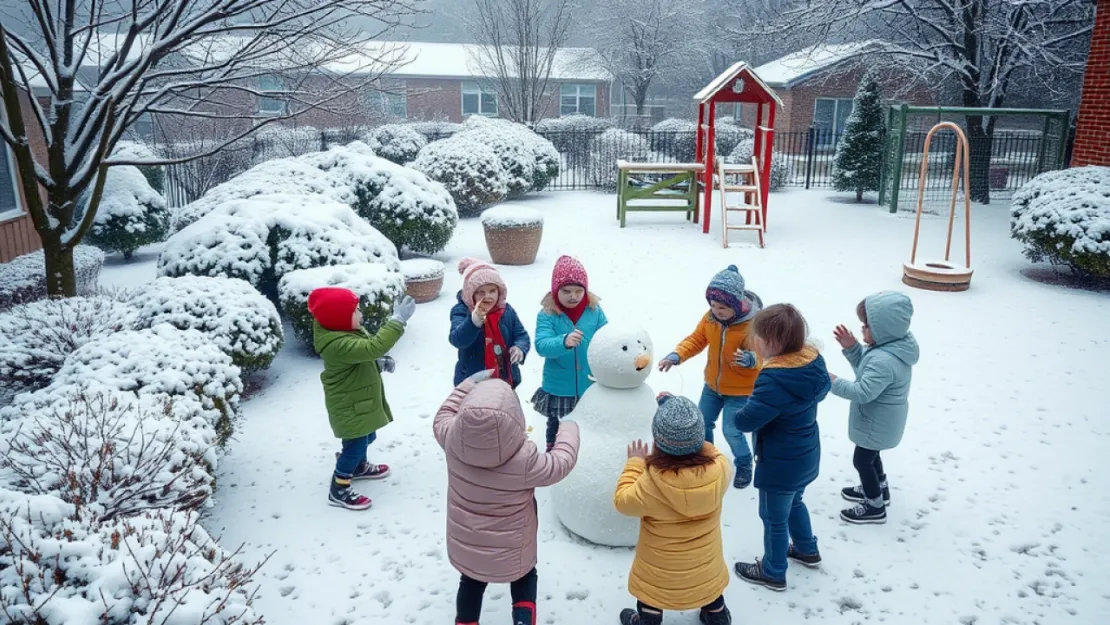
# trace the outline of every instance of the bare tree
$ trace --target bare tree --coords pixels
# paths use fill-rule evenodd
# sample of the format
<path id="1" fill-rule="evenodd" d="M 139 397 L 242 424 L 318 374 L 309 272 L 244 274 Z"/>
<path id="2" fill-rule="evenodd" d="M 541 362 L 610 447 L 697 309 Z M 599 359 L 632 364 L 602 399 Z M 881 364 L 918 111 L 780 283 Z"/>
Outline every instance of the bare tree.
<path id="1" fill-rule="evenodd" d="M 504 108 L 504 116 L 514 121 L 523 123 L 540 121 L 547 112 L 547 94 L 549 82 L 559 50 L 566 42 L 572 17 L 570 0 L 474 0 L 476 9 L 469 26 L 479 50 L 475 74 L 489 76 L 499 94 L 499 105 Z"/>
<path id="2" fill-rule="evenodd" d="M 695 27 L 700 24 L 702 0 L 609 0 L 599 8 L 594 27 L 599 52 L 615 78 L 622 83 L 635 102 L 637 116 L 643 116 L 645 103 L 653 82 L 662 75 L 680 68 L 686 70 L 699 60 L 706 60 L 700 51 L 708 46 Z"/>
<path id="3" fill-rule="evenodd" d="M 962 107 L 995 108 L 1006 106 L 1019 89 L 1053 89 L 1061 78 L 1084 70 L 1090 32 L 1094 22 L 1095 0 L 824 0 L 820 2 L 795 1 L 790 8 L 778 10 L 778 18 L 761 30 L 761 34 L 796 35 L 827 41 L 860 39 L 862 29 L 868 31 L 868 39 L 878 34 L 878 49 L 872 58 L 909 69 L 937 84 L 938 80 L 950 80 L 956 83 Z M 971 154 L 971 193 L 973 200 L 989 203 L 989 167 L 996 116 L 967 115 L 967 128 Z"/>
<path id="4" fill-rule="evenodd" d="M 74 296 L 73 250 L 94 222 L 108 166 L 123 164 L 166 164 L 214 154 L 264 125 L 327 106 L 362 86 L 344 78 L 354 75 L 369 81 L 404 60 L 401 51 L 370 45 L 370 40 L 389 31 L 414 12 L 416 0 L 24 0 L 18 16 L 6 15 L 0 27 L 0 89 L 6 114 L 0 125 L 0 135 L 13 151 L 24 198 L 45 253 L 48 294 Z M 227 130 L 201 152 L 161 161 L 128 161 L 108 158 L 120 137 L 144 115 L 228 121 Z M 310 89 L 282 87 L 263 90 L 259 81 L 274 74 L 321 77 Z M 254 112 L 254 100 L 272 96 L 289 102 L 283 113 Z M 35 138 L 45 141 L 45 154 L 36 154 L 32 147 Z M 362 18 L 362 30 L 347 28 L 350 20 Z"/>

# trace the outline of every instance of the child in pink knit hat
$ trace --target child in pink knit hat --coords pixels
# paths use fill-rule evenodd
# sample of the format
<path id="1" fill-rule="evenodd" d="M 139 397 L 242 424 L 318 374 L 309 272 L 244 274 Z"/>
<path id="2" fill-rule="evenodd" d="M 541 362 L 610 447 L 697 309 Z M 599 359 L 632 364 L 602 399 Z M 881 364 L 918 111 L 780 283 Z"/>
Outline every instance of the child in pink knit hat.
<path id="1" fill-rule="evenodd" d="M 499 273 L 491 264 L 472 258 L 464 258 L 459 263 L 459 271 L 463 277 L 463 286 L 458 295 L 458 303 L 452 308 L 449 341 L 458 351 L 458 361 L 455 368 L 454 382 L 456 386 L 469 376 L 484 370 L 495 370 L 495 377 L 506 381 L 515 389 L 521 381 L 520 367 L 531 348 L 530 338 L 514 309 L 507 302 L 507 288 Z"/>
<path id="2" fill-rule="evenodd" d="M 588 289 L 588 276 L 582 263 L 573 257 L 563 255 L 558 260 L 553 269 L 551 287 L 541 302 L 542 308 L 537 317 L 536 352 L 545 359 L 542 384 L 531 399 L 534 409 L 547 418 L 547 449 L 553 448 L 561 419 L 571 412 L 587 388 L 592 384 L 587 356 L 587 348 L 597 330 L 606 325 L 607 319 L 600 305 L 600 299 Z"/>

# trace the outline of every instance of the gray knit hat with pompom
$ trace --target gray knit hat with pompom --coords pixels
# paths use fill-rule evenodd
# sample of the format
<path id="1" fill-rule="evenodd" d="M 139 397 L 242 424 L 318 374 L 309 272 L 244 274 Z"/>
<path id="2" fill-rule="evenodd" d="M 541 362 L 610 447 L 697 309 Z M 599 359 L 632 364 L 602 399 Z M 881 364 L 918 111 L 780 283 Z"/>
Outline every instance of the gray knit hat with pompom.
<path id="1" fill-rule="evenodd" d="M 703 416 L 695 403 L 685 397 L 663 396 L 658 399 L 659 404 L 652 423 L 652 430 L 655 446 L 665 453 L 677 456 L 689 455 L 699 452 L 705 443 L 705 428 Z"/>

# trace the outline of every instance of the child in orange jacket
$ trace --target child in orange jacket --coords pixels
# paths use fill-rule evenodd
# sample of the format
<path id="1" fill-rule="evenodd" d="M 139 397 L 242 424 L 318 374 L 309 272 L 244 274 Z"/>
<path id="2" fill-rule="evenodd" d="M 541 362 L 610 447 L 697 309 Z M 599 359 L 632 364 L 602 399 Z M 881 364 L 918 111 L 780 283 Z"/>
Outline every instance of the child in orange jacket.
<path id="1" fill-rule="evenodd" d="M 756 355 L 746 348 L 751 320 L 762 308 L 760 297 L 745 289 L 745 281 L 734 264 L 714 276 L 707 289 L 706 295 L 710 308 L 695 330 L 658 364 L 659 370 L 665 371 L 692 358 L 708 347 L 708 360 L 705 372 L 705 385 L 698 405 L 705 420 L 706 440 L 712 444 L 716 421 L 723 410 L 729 415 L 735 414 L 743 407 L 753 390 L 760 366 Z M 752 482 L 752 453 L 744 433 L 736 429 L 733 419 L 725 418 L 723 426 L 723 434 L 733 454 L 736 470 L 733 484 L 734 488 L 746 488 Z"/>

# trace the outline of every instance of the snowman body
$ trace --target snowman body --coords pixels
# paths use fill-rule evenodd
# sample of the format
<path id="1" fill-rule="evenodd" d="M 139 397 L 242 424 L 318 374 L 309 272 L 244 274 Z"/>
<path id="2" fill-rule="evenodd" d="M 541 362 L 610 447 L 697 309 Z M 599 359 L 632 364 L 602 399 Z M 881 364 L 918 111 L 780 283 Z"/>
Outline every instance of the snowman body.
<path id="1" fill-rule="evenodd" d="M 560 522 L 570 531 L 588 541 L 605 546 L 636 546 L 640 519 L 622 515 L 614 508 L 614 495 L 617 481 L 626 463 L 628 444 L 637 439 L 651 441 L 651 424 L 657 405 L 654 394 L 644 382 L 651 372 L 652 344 L 643 330 L 619 328 L 609 324 L 599 330 L 590 343 L 587 356 L 595 383 L 585 392 L 573 412 L 565 419 L 577 422 L 580 432 L 580 445 L 577 465 L 566 478 L 552 488 L 553 505 Z"/>

